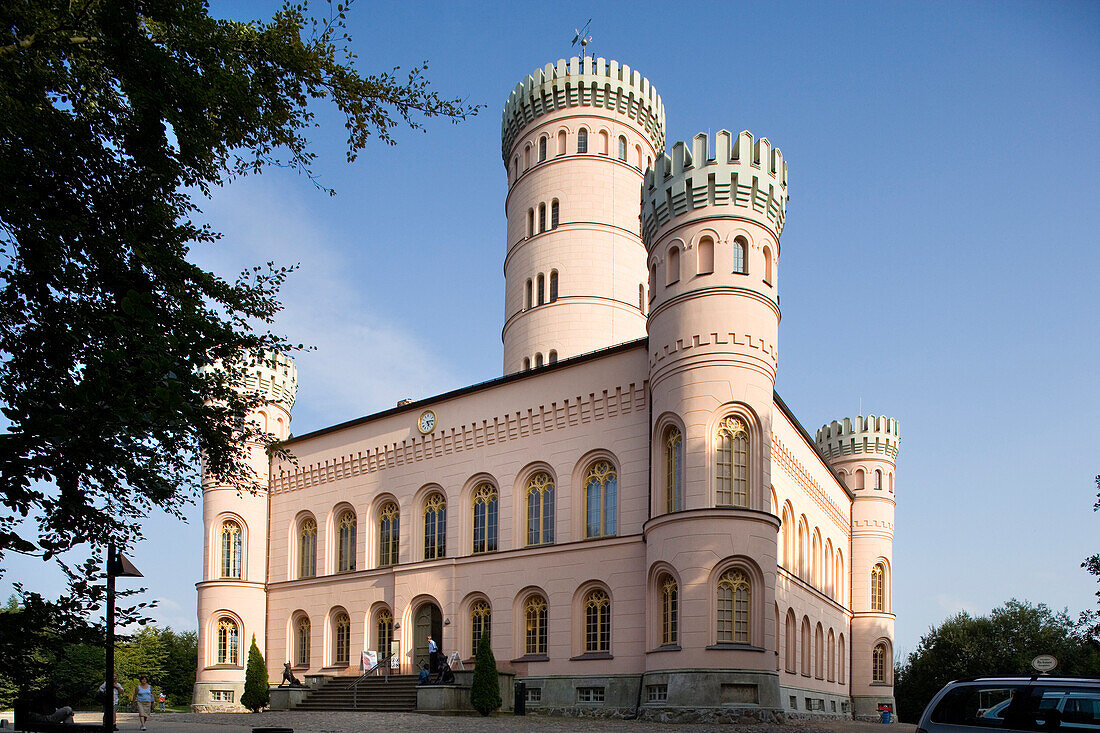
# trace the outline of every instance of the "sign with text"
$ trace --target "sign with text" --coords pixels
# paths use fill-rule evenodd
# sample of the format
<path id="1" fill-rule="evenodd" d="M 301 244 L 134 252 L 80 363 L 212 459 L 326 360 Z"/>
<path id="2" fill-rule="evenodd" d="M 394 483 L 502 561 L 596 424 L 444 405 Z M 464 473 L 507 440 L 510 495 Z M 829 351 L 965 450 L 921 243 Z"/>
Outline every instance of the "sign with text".
<path id="1" fill-rule="evenodd" d="M 1045 653 L 1034 658 L 1031 663 L 1033 668 L 1042 673 L 1049 672 L 1056 668 L 1058 661 L 1054 656 Z"/>

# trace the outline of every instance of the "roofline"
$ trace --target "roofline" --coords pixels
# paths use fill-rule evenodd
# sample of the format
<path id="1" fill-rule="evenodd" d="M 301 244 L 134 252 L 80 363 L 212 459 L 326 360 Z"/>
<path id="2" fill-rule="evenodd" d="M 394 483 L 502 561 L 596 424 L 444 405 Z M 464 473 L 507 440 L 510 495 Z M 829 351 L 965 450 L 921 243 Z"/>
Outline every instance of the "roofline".
<path id="1" fill-rule="evenodd" d="M 288 438 L 282 445 L 288 446 L 309 439 L 336 432 L 404 412 L 411 412 L 442 401 L 460 397 L 536 376 L 540 376 L 554 371 L 574 366 L 646 346 L 648 339 L 643 338 L 565 359 L 528 370 L 514 373 L 409 403 Z"/>
<path id="2" fill-rule="evenodd" d="M 822 452 L 816 442 L 795 416 L 789 407 L 774 389 L 773 394 L 775 402 L 792 423 L 826 468 L 850 498 L 854 500 L 856 497 L 852 490 L 848 488 L 846 484 Z"/>

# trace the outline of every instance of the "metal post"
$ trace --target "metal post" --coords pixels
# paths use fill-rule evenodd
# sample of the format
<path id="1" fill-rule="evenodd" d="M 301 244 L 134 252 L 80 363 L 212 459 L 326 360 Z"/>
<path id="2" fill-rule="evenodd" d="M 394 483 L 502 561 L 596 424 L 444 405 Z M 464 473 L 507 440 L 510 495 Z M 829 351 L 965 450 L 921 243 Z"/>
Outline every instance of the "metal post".
<path id="1" fill-rule="evenodd" d="M 114 723 L 113 713 L 114 703 L 114 627 L 115 605 L 115 548 L 114 543 L 108 543 L 106 570 L 106 647 L 105 651 L 106 665 L 103 728 L 104 733 L 113 733 Z"/>

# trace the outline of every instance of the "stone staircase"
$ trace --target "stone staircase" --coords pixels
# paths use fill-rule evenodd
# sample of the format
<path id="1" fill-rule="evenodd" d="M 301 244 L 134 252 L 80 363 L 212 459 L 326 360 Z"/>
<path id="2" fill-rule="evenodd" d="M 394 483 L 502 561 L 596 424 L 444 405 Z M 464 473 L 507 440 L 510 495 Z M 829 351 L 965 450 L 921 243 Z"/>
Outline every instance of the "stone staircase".
<path id="1" fill-rule="evenodd" d="M 370 676 L 359 681 L 356 689 L 356 678 L 340 677 L 330 680 L 310 694 L 303 702 L 295 706 L 292 710 L 315 711 L 353 711 L 408 712 L 415 711 L 417 706 L 417 677 L 413 675 L 392 675 L 388 677 Z"/>

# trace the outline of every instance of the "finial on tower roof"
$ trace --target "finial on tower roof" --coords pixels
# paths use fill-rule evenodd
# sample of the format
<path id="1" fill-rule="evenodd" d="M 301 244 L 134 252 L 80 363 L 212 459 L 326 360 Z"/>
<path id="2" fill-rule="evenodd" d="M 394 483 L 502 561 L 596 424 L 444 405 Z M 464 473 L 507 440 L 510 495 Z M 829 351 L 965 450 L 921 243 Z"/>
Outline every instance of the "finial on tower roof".
<path id="1" fill-rule="evenodd" d="M 592 19 L 590 17 L 583 27 L 579 29 L 575 29 L 575 35 L 572 41 L 571 46 L 575 47 L 579 41 L 582 48 L 582 59 L 586 58 L 586 45 L 593 39 L 588 33 L 589 27 Z"/>

